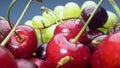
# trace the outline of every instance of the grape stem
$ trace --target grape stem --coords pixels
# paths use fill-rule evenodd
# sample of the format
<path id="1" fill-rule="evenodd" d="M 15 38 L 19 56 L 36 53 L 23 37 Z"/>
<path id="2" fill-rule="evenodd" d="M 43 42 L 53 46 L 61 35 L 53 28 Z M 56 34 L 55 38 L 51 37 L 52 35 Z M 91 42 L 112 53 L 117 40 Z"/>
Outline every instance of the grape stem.
<path id="1" fill-rule="evenodd" d="M 109 0 L 110 4 L 112 5 L 119 17 L 120 19 L 120 10 L 115 1 L 113 0 Z"/>
<path id="2" fill-rule="evenodd" d="M 16 2 L 16 0 L 12 0 L 12 1 L 9 6 L 8 9 L 7 15 L 9 26 L 10 24 L 11 30 L 13 28 L 13 24 L 12 26 L 10 18 L 10 13 L 12 8 Z M 19 40 L 22 40 L 22 38 L 15 30 L 15 34 L 18 36 Z"/>
<path id="3" fill-rule="evenodd" d="M 79 38 L 85 30 L 93 17 L 95 13 L 103 2 L 105 0 L 100 0 L 96 7 L 90 16 L 87 21 L 84 25 L 80 31 L 74 39 L 71 39 L 71 42 L 76 43 L 77 43 L 77 42 Z"/>
<path id="4" fill-rule="evenodd" d="M 56 23 L 58 23 L 58 21 L 56 21 L 56 19 L 54 18 L 54 16 L 57 17 L 60 20 L 61 23 L 63 23 L 63 20 L 60 18 L 56 14 L 54 14 L 54 12 L 50 9 L 46 7 L 43 6 L 41 7 L 41 10 L 45 10 L 47 14 L 47 13 L 50 14 L 51 17 L 54 18 L 55 21 L 56 21 Z M 52 12 L 52 14 L 50 12 Z M 53 16 L 53 15 L 55 15 Z M 53 14 L 53 15 L 52 15 Z"/>
<path id="5" fill-rule="evenodd" d="M 20 23 L 28 9 L 28 8 L 32 2 L 34 0 L 29 0 L 28 4 L 26 6 L 23 11 L 21 15 L 17 21 L 14 27 L 13 27 L 11 31 L 3 41 L 2 40 L 1 46 L 5 46 L 8 41 L 12 35 L 13 35 L 15 30 L 16 30 L 17 27 Z"/>
<path id="6" fill-rule="evenodd" d="M 33 28 L 44 29 L 49 27 L 57 23 L 55 22 L 47 26 L 42 27 L 38 26 L 33 26 Z M 72 19 L 79 19 L 79 17 L 71 17 L 69 18 L 65 18 L 61 20 L 64 21 Z M 60 20 L 57 21 L 60 22 Z"/>

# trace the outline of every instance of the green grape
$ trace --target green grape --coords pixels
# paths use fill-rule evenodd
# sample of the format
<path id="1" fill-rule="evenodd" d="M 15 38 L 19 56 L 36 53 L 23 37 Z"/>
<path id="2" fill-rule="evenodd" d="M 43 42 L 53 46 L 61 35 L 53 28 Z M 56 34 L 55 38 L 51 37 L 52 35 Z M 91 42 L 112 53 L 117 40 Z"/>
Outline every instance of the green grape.
<path id="1" fill-rule="evenodd" d="M 89 6 L 94 5 L 98 5 L 93 1 L 86 1 L 82 4 L 81 9 L 81 11 L 82 13 L 84 9 Z"/>
<path id="2" fill-rule="evenodd" d="M 105 33 L 111 28 L 112 28 L 114 23 L 118 23 L 118 18 L 116 14 L 110 11 L 107 11 L 108 16 L 108 20 L 107 21 L 104 25 L 105 28 L 101 28 L 97 29 Z M 107 29 L 106 30 L 106 28 L 107 28 Z"/>
<path id="3" fill-rule="evenodd" d="M 45 18 L 41 16 L 34 16 L 32 20 L 32 25 L 35 26 L 41 27 L 47 26 L 51 24 L 51 22 Z M 44 22 L 44 26 L 43 25 Z"/>
<path id="4" fill-rule="evenodd" d="M 23 24 L 27 25 L 32 26 L 32 21 L 30 20 L 28 20 Z"/>
<path id="5" fill-rule="evenodd" d="M 50 24 L 52 23 L 45 18 L 41 16 L 34 16 L 32 20 L 32 25 L 35 27 L 42 27 L 42 29 L 45 25 L 46 26 L 52 25 Z M 35 33 L 36 31 L 37 38 L 39 42 L 40 43 L 44 43 L 44 38 L 45 38 L 44 34 L 46 29 L 40 30 L 39 28 L 35 28 Z M 44 26 L 43 26 L 42 22 L 43 24 L 44 22 Z M 42 37 L 41 35 L 42 33 Z"/>
<path id="6" fill-rule="evenodd" d="M 118 18 L 116 14 L 110 11 L 107 11 L 108 17 L 108 19 L 104 26 L 104 27 L 108 28 L 112 27 L 114 23 L 118 23 Z"/>
<path id="7" fill-rule="evenodd" d="M 75 17 L 80 15 L 81 13 L 81 12 L 80 8 L 78 4 L 73 2 L 68 2 L 64 7 L 64 18 Z"/>
<path id="8" fill-rule="evenodd" d="M 37 29 L 33 29 L 35 30 L 38 42 L 40 45 L 41 41 L 40 30 L 36 28 Z M 28 25 L 33 27 L 33 25 L 31 20 L 28 20 L 23 24 Z"/>
<path id="9" fill-rule="evenodd" d="M 64 16 L 64 13 L 63 15 L 64 11 L 64 6 L 58 5 L 60 6 L 56 6 L 54 9 L 54 11 L 55 15 L 57 15 L 61 20 Z"/>
<path id="10" fill-rule="evenodd" d="M 52 23 L 53 23 L 57 20 L 59 19 L 55 16 L 54 12 L 49 11 L 48 14 L 45 10 L 42 15 L 42 16 Z"/>
<path id="11" fill-rule="evenodd" d="M 46 42 L 50 41 L 50 40 L 53 36 L 54 35 L 54 31 L 57 25 L 59 25 L 59 23 L 52 25 L 51 27 L 47 28 L 45 34 L 44 32 L 45 37 L 44 41 Z"/>

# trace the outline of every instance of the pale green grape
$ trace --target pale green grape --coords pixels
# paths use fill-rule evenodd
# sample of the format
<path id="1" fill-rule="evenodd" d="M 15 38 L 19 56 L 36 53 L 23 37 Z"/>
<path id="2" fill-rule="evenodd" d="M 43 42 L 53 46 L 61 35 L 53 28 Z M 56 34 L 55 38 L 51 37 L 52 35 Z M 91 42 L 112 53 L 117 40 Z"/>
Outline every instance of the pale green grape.
<path id="1" fill-rule="evenodd" d="M 54 12 L 49 11 L 47 14 L 45 10 L 42 15 L 42 16 L 52 23 L 56 22 L 56 20 L 57 20 L 59 19 L 55 16 Z"/>
<path id="2" fill-rule="evenodd" d="M 81 9 L 81 11 L 82 13 L 84 9 L 89 6 L 94 5 L 98 5 L 93 1 L 86 1 L 82 4 Z"/>
<path id="3" fill-rule="evenodd" d="M 101 28 L 97 29 L 105 33 L 111 28 L 112 28 L 114 23 L 118 23 L 118 18 L 116 14 L 110 11 L 107 11 L 108 16 L 108 20 L 107 21 L 104 25 L 105 28 Z M 105 29 L 106 28 L 108 29 Z"/>
<path id="4" fill-rule="evenodd" d="M 53 36 L 54 35 L 54 31 L 57 25 L 59 25 L 59 23 L 56 24 L 51 26 L 52 27 L 47 28 L 45 34 L 44 32 L 45 37 L 44 41 L 46 42 L 50 41 L 50 40 Z"/>
<path id="5" fill-rule="evenodd" d="M 45 26 L 47 26 L 51 24 L 52 23 L 45 18 L 41 16 L 34 16 L 32 20 L 32 25 L 34 26 L 43 27 L 43 22 Z"/>
<path id="6" fill-rule="evenodd" d="M 42 27 L 52 25 L 50 24 L 52 23 L 45 18 L 41 16 L 34 16 L 32 20 L 32 25 L 35 27 Z M 35 30 L 37 37 L 37 38 L 39 42 L 40 43 L 44 43 L 45 41 L 44 42 L 45 38 L 44 34 L 46 29 L 43 29 L 42 31 L 38 28 L 36 28 Z M 41 35 L 40 30 L 42 33 L 42 38 Z M 43 25 L 42 23 L 44 23 L 44 26 Z"/>
<path id="7" fill-rule="evenodd" d="M 118 23 L 118 18 L 116 14 L 110 11 L 107 11 L 108 17 L 108 19 L 104 26 L 104 27 L 109 28 L 113 26 L 113 23 Z"/>
<path id="8" fill-rule="evenodd" d="M 60 6 L 56 6 L 54 9 L 55 16 L 56 14 L 61 20 L 64 16 L 64 6 L 58 5 Z"/>
<path id="9" fill-rule="evenodd" d="M 64 18 L 75 17 L 80 15 L 81 13 L 80 7 L 77 3 L 71 2 L 70 2 L 66 3 L 66 5 L 64 7 Z"/>
<path id="10" fill-rule="evenodd" d="M 27 25 L 32 26 L 32 21 L 30 20 L 28 20 L 23 24 Z"/>

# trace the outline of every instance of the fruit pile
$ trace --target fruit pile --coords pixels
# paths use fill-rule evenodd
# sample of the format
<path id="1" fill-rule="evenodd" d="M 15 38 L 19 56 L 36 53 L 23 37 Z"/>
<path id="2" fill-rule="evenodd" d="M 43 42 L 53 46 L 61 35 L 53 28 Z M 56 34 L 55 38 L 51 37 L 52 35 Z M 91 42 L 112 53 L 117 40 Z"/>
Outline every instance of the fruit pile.
<path id="1" fill-rule="evenodd" d="M 54 10 L 52 10 L 48 8 L 43 6 L 41 7 L 41 11 L 43 11 L 43 13 L 41 16 L 39 15 L 33 17 L 32 20 L 28 20 L 23 24 L 19 25 L 23 17 L 33 0 L 29 0 L 29 1 L 18 20 L 15 24 L 12 23 L 10 19 L 10 12 L 16 1 L 17 0 L 13 0 L 10 4 L 8 8 L 8 16 L 7 20 L 2 17 L 0 17 L 0 68 L 120 68 L 120 45 L 119 47 L 120 41 L 120 29 L 118 21 L 118 15 L 120 18 L 120 11 L 119 7 L 115 4 L 115 2 L 110 0 L 110 2 L 117 13 L 117 14 L 110 11 L 101 6 L 101 5 L 104 1 L 105 0 L 100 0 L 98 4 L 93 1 L 85 1 L 81 7 L 78 4 L 74 2 L 69 2 L 63 6 L 59 5 L 54 8 Z M 41 0 L 36 0 L 39 2 L 44 2 Z"/>

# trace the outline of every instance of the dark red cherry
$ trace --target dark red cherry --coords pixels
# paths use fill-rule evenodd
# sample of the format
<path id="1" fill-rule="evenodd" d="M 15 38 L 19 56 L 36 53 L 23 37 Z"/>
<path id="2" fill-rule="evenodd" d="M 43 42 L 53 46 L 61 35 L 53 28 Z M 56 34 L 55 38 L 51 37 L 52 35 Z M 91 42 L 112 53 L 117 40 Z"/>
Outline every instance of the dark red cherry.
<path id="1" fill-rule="evenodd" d="M 1 33 L 0 36 L 0 44 L 4 39 L 4 37 Z"/>
<path id="2" fill-rule="evenodd" d="M 47 61 L 37 58 L 32 58 L 31 61 L 35 63 L 38 67 L 39 68 L 51 68 Z"/>
<path id="3" fill-rule="evenodd" d="M 36 64 L 29 60 L 25 59 L 16 59 L 16 60 L 18 67 L 19 68 L 38 68 Z"/>
<path id="4" fill-rule="evenodd" d="M 12 36 L 7 44 L 7 48 L 12 52 L 16 59 L 17 58 L 31 58 L 33 54 L 34 51 L 35 53 L 37 46 L 37 39 L 36 34 L 33 28 L 29 26 L 25 25 L 19 25 L 16 30 L 16 32 L 23 38 L 21 39 L 15 34 Z"/>
<path id="5" fill-rule="evenodd" d="M 57 26 L 56 27 L 55 32 L 54 30 L 54 35 L 58 34 L 59 33 L 63 33 L 68 35 L 66 35 L 67 39 L 69 39 L 74 38 L 79 32 L 82 28 L 83 26 L 83 24 L 78 20 L 72 20 L 68 21 Z M 82 43 L 86 44 L 88 40 L 87 33 L 85 30 L 80 37 L 78 41 L 81 43 Z"/>
<path id="6" fill-rule="evenodd" d="M 92 54 L 97 48 L 103 40 L 104 39 L 108 36 L 104 34 L 105 35 L 101 35 L 94 38 L 93 39 L 89 45 L 89 47 L 91 51 Z"/>
<path id="7" fill-rule="evenodd" d="M 13 55 L 8 49 L 0 45 L 0 68 L 17 68 L 17 64 Z"/>
<path id="8" fill-rule="evenodd" d="M 89 66 L 90 56 L 90 52 L 86 45 L 80 43 L 76 44 L 73 43 L 67 39 L 65 35 L 61 33 L 62 34 L 56 34 L 50 41 L 47 46 L 46 53 L 46 61 L 48 61 L 52 66 L 52 68 L 55 68 L 56 66 L 59 67 L 59 64 L 64 63 L 61 61 L 63 61 L 67 62 L 60 67 L 61 68 L 87 68 L 88 64 Z"/>
<path id="9" fill-rule="evenodd" d="M 7 20 L 0 20 L 0 30 L 6 35 L 8 35 L 11 30 L 11 26 L 10 28 L 9 24 Z"/>
<path id="10" fill-rule="evenodd" d="M 100 6 L 96 12 L 92 19 L 88 25 L 88 28 L 89 26 L 90 30 L 94 30 L 98 28 L 98 27 L 102 27 L 106 22 L 108 18 L 108 16 L 106 10 L 102 7 Z M 84 9 L 84 10 L 81 15 L 84 20 L 87 21 L 90 16 L 95 8 L 97 6 L 91 5 L 93 6 L 90 6 Z"/>
<path id="11" fill-rule="evenodd" d="M 92 61 L 91 59 L 92 65 L 91 63 L 92 68 L 120 68 L 120 32 L 115 32 L 117 33 L 112 33 L 107 36 L 100 44 L 99 46 L 93 54 L 92 57 Z"/>
<path id="12" fill-rule="evenodd" d="M 104 34 L 104 33 L 98 30 L 94 30 L 92 31 L 88 31 L 87 33 L 88 37 L 91 41 L 96 37 Z"/>
<path id="13" fill-rule="evenodd" d="M 45 60 L 46 56 L 46 51 L 47 43 L 40 45 L 36 52 L 36 57 L 41 59 Z"/>

